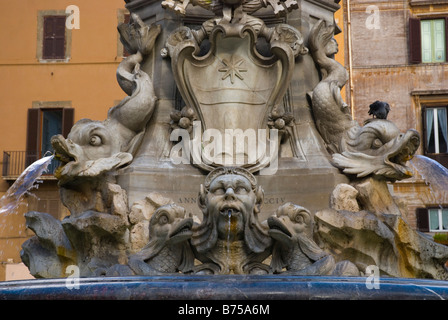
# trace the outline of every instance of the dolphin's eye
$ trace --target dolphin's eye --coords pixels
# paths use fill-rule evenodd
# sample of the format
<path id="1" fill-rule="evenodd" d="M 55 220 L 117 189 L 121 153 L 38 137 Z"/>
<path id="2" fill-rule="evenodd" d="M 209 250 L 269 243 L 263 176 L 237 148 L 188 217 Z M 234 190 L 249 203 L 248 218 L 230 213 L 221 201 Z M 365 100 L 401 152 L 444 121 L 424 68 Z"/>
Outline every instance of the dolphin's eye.
<path id="1" fill-rule="evenodd" d="M 92 135 L 90 138 L 89 144 L 93 146 L 98 146 L 102 144 L 102 140 L 100 136 L 96 135 Z"/>
<path id="2" fill-rule="evenodd" d="M 294 217 L 294 222 L 302 224 L 304 221 L 303 217 L 300 213 L 296 213 Z"/>
<path id="3" fill-rule="evenodd" d="M 378 138 L 377 138 L 373 141 L 372 146 L 372 148 L 376 149 L 380 148 L 383 144 L 383 142 Z"/>
<path id="4" fill-rule="evenodd" d="M 168 223 L 169 220 L 166 214 L 164 214 L 160 216 L 158 220 L 158 222 L 160 225 L 164 225 Z"/>

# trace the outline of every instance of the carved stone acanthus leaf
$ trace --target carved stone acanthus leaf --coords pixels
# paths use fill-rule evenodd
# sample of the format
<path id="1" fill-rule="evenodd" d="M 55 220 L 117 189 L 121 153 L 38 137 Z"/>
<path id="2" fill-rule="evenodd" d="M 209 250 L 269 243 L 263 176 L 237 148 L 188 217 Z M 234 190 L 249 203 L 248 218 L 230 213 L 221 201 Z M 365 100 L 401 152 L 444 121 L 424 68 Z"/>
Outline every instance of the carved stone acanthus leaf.
<path id="1" fill-rule="evenodd" d="M 155 41 L 157 37 L 161 30 L 161 26 L 152 24 L 154 25 L 149 26 L 145 24 L 137 14 L 131 13 L 131 18 L 129 23 L 120 23 L 117 28 L 120 34 L 120 40 L 128 53 L 133 54 L 139 52 L 143 55 L 148 55 L 152 50 Z"/>

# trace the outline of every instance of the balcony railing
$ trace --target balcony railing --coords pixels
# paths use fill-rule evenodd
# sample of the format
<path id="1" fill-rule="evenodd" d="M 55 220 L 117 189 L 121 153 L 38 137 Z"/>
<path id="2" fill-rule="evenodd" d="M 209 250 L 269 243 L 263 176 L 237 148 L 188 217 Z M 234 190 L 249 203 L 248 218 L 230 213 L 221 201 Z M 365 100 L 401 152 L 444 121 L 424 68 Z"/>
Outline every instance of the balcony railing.
<path id="1" fill-rule="evenodd" d="M 8 178 L 12 179 L 16 178 L 30 165 L 35 161 L 49 154 L 45 154 L 40 152 L 18 151 L 3 151 L 3 169 L 2 174 L 4 178 Z M 45 177 L 52 177 L 56 168 L 58 168 L 60 164 L 58 160 L 53 159 L 49 166 L 47 171 L 42 175 Z"/>

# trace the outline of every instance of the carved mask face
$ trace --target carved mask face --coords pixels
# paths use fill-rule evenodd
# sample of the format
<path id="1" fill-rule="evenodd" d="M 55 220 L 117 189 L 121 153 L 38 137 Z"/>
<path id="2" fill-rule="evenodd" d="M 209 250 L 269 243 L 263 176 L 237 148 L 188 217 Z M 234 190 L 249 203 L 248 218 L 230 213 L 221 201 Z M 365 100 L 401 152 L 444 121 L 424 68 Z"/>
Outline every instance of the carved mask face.
<path id="1" fill-rule="evenodd" d="M 244 235 L 244 227 L 250 213 L 253 212 L 256 202 L 256 196 L 248 179 L 239 175 L 232 174 L 220 176 L 213 180 L 210 186 L 207 198 L 209 214 L 214 216 L 217 222 L 218 238 L 224 240 L 233 240 L 242 239 Z"/>
<path id="2" fill-rule="evenodd" d="M 264 196 L 263 189 L 257 185 L 255 177 L 243 168 L 220 167 L 210 172 L 200 190 L 199 195 L 199 205 L 204 215 L 203 220 L 200 225 L 195 228 L 192 239 L 192 243 L 199 252 L 205 252 L 214 248 L 218 239 L 225 241 L 229 241 L 244 240 L 249 250 L 258 253 L 264 252 L 271 244 L 271 240 L 266 229 L 258 220 L 258 215 Z"/>

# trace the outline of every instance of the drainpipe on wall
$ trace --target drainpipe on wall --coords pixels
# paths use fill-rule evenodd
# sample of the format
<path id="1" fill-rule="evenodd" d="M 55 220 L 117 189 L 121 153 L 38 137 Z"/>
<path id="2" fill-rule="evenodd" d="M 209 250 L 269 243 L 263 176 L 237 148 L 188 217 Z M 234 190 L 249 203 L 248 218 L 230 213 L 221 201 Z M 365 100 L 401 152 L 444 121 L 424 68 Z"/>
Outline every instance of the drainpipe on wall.
<path id="1" fill-rule="evenodd" d="M 354 108 L 355 110 L 354 99 L 354 84 L 353 79 L 352 58 L 352 53 L 351 32 L 351 15 L 350 0 L 346 0 L 347 8 L 347 41 L 349 72 L 349 79 L 350 95 L 350 99 L 351 115 L 354 121 L 355 117 L 355 115 Z"/>

